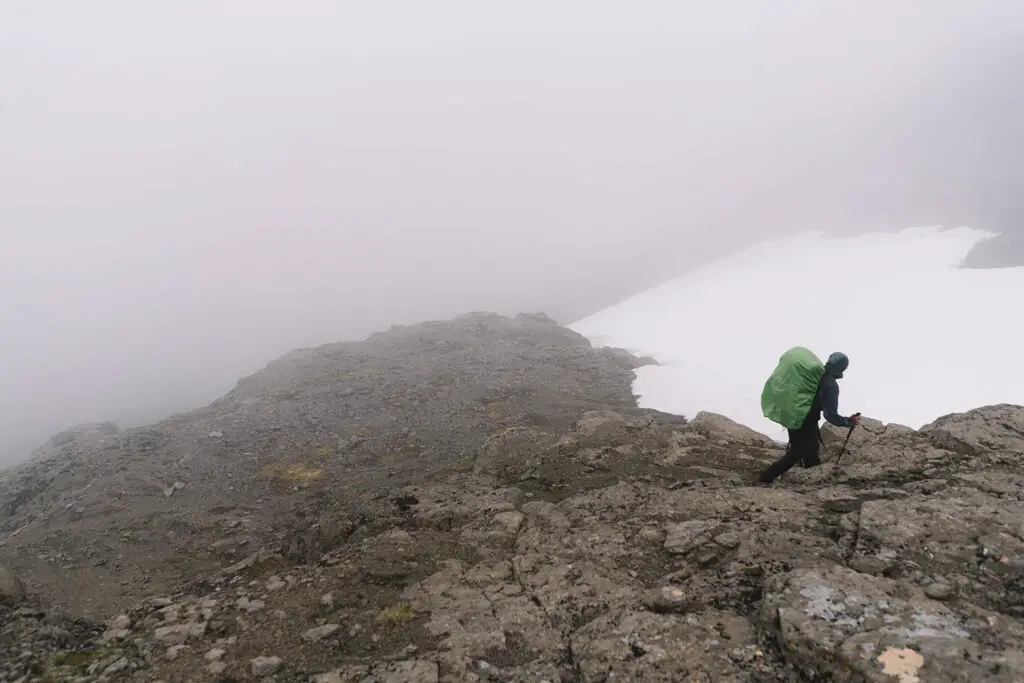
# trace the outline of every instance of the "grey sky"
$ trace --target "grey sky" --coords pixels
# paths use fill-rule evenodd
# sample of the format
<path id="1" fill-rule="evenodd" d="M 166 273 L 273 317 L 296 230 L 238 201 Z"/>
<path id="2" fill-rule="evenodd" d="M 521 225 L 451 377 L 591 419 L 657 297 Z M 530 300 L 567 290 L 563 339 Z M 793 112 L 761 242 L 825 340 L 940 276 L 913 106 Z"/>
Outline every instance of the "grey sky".
<path id="1" fill-rule="evenodd" d="M 363 336 L 383 326 L 472 310 L 545 310 L 566 322 L 751 239 L 869 216 L 888 229 L 934 197 L 934 161 L 985 164 L 971 139 L 941 157 L 912 146 L 900 154 L 900 178 L 918 191 L 907 205 L 875 173 L 895 163 L 878 143 L 862 151 L 872 125 L 903 141 L 898 122 L 915 131 L 916 91 L 926 86 L 934 101 L 946 102 L 945 74 L 968 91 L 1024 30 L 1024 6 L 1016 1 L 902 0 L 896 3 L 808 0 L 709 2 L 547 2 L 280 0 L 70 1 L 7 0 L 0 7 L 0 325 L 0 462 L 17 457 L 64 425 L 90 420 L 146 421 L 205 403 L 288 348 Z M 948 119 L 924 123 L 943 140 L 974 128 L 974 112 L 957 108 Z M 976 179 L 958 181 L 954 211 L 970 212 Z"/>

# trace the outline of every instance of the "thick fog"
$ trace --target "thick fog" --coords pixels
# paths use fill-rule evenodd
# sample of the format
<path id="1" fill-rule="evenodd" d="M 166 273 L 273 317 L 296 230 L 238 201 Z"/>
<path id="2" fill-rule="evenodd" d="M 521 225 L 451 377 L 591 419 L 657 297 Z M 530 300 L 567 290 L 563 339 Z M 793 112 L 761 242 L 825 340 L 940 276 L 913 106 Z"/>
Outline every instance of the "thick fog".
<path id="1" fill-rule="evenodd" d="M 910 221 L 1013 230 L 1021 189 L 1020 33 L 1024 32 L 1024 2 L 905 0 L 895 3 L 812 0 L 705 2 L 552 2 L 268 0 L 47 2 L 7 0 L 0 13 L 0 463 L 17 460 L 52 433 L 73 423 L 111 419 L 128 426 L 205 404 L 288 349 L 361 336 L 389 325 L 477 310 L 543 310 L 567 323 L 750 241 L 810 228 L 834 230 L 899 229 Z M 993 260 L 1017 258 L 997 247 Z"/>

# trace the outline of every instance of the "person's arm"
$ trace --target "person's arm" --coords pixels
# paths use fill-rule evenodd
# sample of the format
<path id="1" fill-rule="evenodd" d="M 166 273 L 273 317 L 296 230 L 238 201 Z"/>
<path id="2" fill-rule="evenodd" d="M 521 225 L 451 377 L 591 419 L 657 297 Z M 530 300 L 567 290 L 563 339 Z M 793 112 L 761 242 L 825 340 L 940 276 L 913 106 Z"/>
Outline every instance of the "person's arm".
<path id="1" fill-rule="evenodd" d="M 839 427 L 851 427 L 856 423 L 848 417 L 844 417 L 838 413 L 838 407 L 839 389 L 837 383 L 833 381 L 822 382 L 821 390 L 822 408 L 825 419 L 830 423 Z"/>

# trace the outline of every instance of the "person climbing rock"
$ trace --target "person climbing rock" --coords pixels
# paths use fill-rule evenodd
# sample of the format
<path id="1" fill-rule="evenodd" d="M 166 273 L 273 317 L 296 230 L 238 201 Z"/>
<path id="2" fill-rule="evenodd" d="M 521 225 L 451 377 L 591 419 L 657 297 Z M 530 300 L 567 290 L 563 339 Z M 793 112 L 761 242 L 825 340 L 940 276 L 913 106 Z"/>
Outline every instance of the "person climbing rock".
<path id="1" fill-rule="evenodd" d="M 789 440 L 786 453 L 762 472 L 759 478 L 760 483 L 769 484 L 799 462 L 806 468 L 821 465 L 819 450 L 821 439 L 819 424 L 822 413 L 828 422 L 839 427 L 851 427 L 859 424 L 859 416 L 844 417 L 838 413 L 839 388 L 836 380 L 842 378 L 849 364 L 849 358 L 842 352 L 833 352 L 823 366 L 813 353 L 802 347 L 796 347 L 784 353 L 777 368 L 766 383 L 762 398 L 762 408 L 765 416 L 787 427 Z"/>

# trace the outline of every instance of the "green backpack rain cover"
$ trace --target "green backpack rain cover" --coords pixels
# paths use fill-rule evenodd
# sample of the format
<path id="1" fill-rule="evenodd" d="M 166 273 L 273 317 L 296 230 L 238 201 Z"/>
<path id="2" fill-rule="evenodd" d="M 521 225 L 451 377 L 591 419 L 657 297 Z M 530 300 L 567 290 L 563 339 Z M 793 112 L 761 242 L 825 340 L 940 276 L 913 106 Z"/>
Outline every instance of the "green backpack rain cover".
<path id="1" fill-rule="evenodd" d="M 824 364 L 809 349 L 802 347 L 794 347 L 782 355 L 776 368 L 766 382 L 761 395 L 762 412 L 765 417 L 789 429 L 798 429 L 806 418 L 816 396 L 819 382 L 824 372 Z"/>

